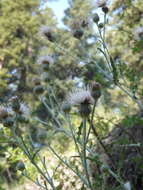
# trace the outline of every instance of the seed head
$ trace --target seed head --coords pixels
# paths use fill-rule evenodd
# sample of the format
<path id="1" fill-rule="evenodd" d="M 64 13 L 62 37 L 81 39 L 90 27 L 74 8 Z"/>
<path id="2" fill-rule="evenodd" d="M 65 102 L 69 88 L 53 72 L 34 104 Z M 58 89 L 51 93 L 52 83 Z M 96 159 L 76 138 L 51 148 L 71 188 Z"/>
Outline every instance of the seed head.
<path id="1" fill-rule="evenodd" d="M 88 117 L 91 112 L 91 108 L 90 104 L 89 104 L 86 102 L 82 103 L 79 107 L 79 112 L 82 118 L 88 118 Z"/>
<path id="2" fill-rule="evenodd" d="M 63 112 L 68 113 L 69 113 L 71 109 L 71 105 L 69 103 L 65 102 L 62 104 L 62 108 Z"/>
<path id="3" fill-rule="evenodd" d="M 27 118 L 23 115 L 17 115 L 17 121 L 21 123 L 28 123 L 29 122 L 28 118 Z"/>
<path id="4" fill-rule="evenodd" d="M 91 94 L 90 90 L 83 89 L 77 90 L 77 89 L 73 91 L 68 95 L 67 100 L 67 102 L 71 105 L 76 105 L 74 106 L 86 103 L 87 104 L 94 104 L 94 100 Z"/>
<path id="5" fill-rule="evenodd" d="M 17 170 L 23 171 L 24 169 L 25 171 L 25 165 L 23 161 L 18 161 L 17 166 L 16 165 Z"/>
<path id="6" fill-rule="evenodd" d="M 102 9 L 102 11 L 106 14 L 107 14 L 109 10 L 107 6 L 103 6 Z"/>
<path id="7" fill-rule="evenodd" d="M 44 89 L 42 85 L 38 85 L 34 87 L 33 92 L 38 95 L 42 94 L 44 91 Z"/>
<path id="8" fill-rule="evenodd" d="M 139 40 L 143 38 L 143 27 L 137 27 L 134 31 L 134 35 L 136 40 Z"/>
<path id="9" fill-rule="evenodd" d="M 67 103 L 68 101 L 70 105 L 73 106 L 78 106 L 79 112 L 81 116 L 81 117 L 86 118 L 88 117 L 91 111 L 90 105 L 93 104 L 94 104 L 94 99 L 91 94 L 90 90 L 86 89 L 88 90 L 84 89 L 80 89 L 82 90 L 75 90 L 69 94 L 69 95 L 67 99 Z"/>
<path id="10" fill-rule="evenodd" d="M 104 24 L 103 23 L 99 23 L 98 26 L 101 30 L 104 26 Z"/>
<path id="11" fill-rule="evenodd" d="M 101 95 L 101 86 L 98 82 L 94 81 L 90 83 L 89 87 L 91 91 L 92 97 L 94 98 L 95 102 L 96 102 Z"/>
<path id="12" fill-rule="evenodd" d="M 53 34 L 53 29 L 47 26 L 42 26 L 40 29 L 40 34 L 48 39 L 49 41 L 54 42 L 55 40 L 55 38 Z"/>
<path id="13" fill-rule="evenodd" d="M 30 113 L 28 106 L 24 103 L 20 103 L 20 105 L 19 114 L 24 116 L 28 117 Z"/>
<path id="14" fill-rule="evenodd" d="M 8 128 L 13 126 L 14 122 L 14 118 L 10 116 L 8 117 L 7 118 L 2 121 L 4 122 L 2 122 L 4 127 L 8 127 Z"/>
<path id="15" fill-rule="evenodd" d="M 78 19 L 78 17 L 75 21 L 75 19 L 71 22 L 70 26 L 72 29 L 73 30 L 78 30 L 78 29 L 87 27 L 89 23 L 89 19 L 87 18 L 80 19 L 82 18 Z"/>
<path id="16" fill-rule="evenodd" d="M 11 105 L 12 108 L 14 112 L 19 112 L 20 108 L 20 101 L 18 97 L 16 96 L 15 96 L 10 99 Z"/>
<path id="17" fill-rule="evenodd" d="M 73 31 L 73 36 L 78 39 L 80 39 L 83 35 L 84 33 L 82 29 L 77 29 Z"/>
<path id="18" fill-rule="evenodd" d="M 93 21 L 96 23 L 98 23 L 100 19 L 97 13 L 96 12 L 93 16 Z"/>
<path id="19" fill-rule="evenodd" d="M 97 2 L 97 6 L 100 7 L 106 6 L 106 1 L 104 0 L 100 0 Z"/>
<path id="20" fill-rule="evenodd" d="M 4 119 L 8 117 L 9 114 L 8 111 L 7 107 L 3 106 L 0 106 L 0 119 Z"/>
<path id="21" fill-rule="evenodd" d="M 41 56 L 38 60 L 38 64 L 49 65 L 49 64 L 53 64 L 54 62 L 53 58 L 51 56 L 47 55 L 45 56 Z"/>
<path id="22" fill-rule="evenodd" d="M 81 23 L 81 27 L 85 28 L 85 26 L 86 28 L 89 24 L 88 20 L 82 20 Z"/>

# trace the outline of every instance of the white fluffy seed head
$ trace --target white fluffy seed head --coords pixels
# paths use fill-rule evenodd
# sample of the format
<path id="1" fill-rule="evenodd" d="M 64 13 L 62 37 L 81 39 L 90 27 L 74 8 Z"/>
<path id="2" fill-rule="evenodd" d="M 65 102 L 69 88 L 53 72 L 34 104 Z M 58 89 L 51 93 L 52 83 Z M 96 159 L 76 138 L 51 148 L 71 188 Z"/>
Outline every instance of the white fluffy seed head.
<path id="1" fill-rule="evenodd" d="M 38 64 L 45 64 L 45 63 L 49 64 L 53 64 L 54 62 L 53 58 L 51 56 L 47 55 L 39 57 L 38 62 Z"/>
<path id="2" fill-rule="evenodd" d="M 1 105 L 0 108 L 0 119 L 2 119 L 8 117 L 8 116 L 13 114 L 13 111 L 11 107 L 7 106 L 5 106 Z"/>
<path id="3" fill-rule="evenodd" d="M 136 40 L 138 40 L 143 37 L 143 27 L 137 27 L 134 31 L 134 35 Z"/>
<path id="4" fill-rule="evenodd" d="M 39 33 L 41 36 L 45 36 L 46 33 L 50 33 L 52 30 L 50 27 L 46 26 L 42 26 L 40 29 Z"/>
<path id="5" fill-rule="evenodd" d="M 30 112 L 30 111 L 26 104 L 25 103 L 21 103 L 20 106 L 20 111 L 19 109 L 20 114 L 24 115 L 25 116 L 29 116 Z"/>
<path id="6" fill-rule="evenodd" d="M 89 89 L 76 89 L 72 91 L 67 97 L 67 102 L 72 105 L 77 105 L 84 104 L 86 102 L 88 104 L 94 104 L 94 98 L 93 98 Z"/>

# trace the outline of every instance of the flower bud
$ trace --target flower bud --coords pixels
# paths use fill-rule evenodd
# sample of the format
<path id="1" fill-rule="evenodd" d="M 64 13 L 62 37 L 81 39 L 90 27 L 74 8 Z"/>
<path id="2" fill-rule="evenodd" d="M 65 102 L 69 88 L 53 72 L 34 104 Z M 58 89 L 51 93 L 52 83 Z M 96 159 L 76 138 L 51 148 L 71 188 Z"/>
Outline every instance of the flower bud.
<path id="1" fill-rule="evenodd" d="M 0 119 L 4 119 L 8 117 L 8 110 L 6 108 L 2 107 L 0 107 Z"/>
<path id="2" fill-rule="evenodd" d="M 43 26 L 42 28 L 41 26 L 40 33 L 47 38 L 50 42 L 54 42 L 55 40 L 55 38 L 53 34 L 53 29 L 47 26 Z"/>
<path id="3" fill-rule="evenodd" d="M 82 29 L 76 29 L 75 31 L 74 29 L 73 35 L 75 38 L 80 39 L 83 35 L 84 33 Z"/>
<path id="4" fill-rule="evenodd" d="M 99 23 L 98 26 L 101 30 L 104 26 L 104 24 L 103 23 Z"/>
<path id="5" fill-rule="evenodd" d="M 93 21 L 96 23 L 98 23 L 100 19 L 97 13 L 95 13 L 93 17 Z"/>
<path id="6" fill-rule="evenodd" d="M 84 20 L 81 22 L 81 26 L 84 28 L 87 27 L 89 23 L 87 22 L 89 21 Z"/>
<path id="7" fill-rule="evenodd" d="M 24 165 L 23 161 L 19 161 L 17 164 L 16 168 L 18 168 L 16 169 L 22 171 L 25 170 L 25 163 Z"/>
<path id="8" fill-rule="evenodd" d="M 35 86 L 33 90 L 35 94 L 39 95 L 43 93 L 44 91 L 44 89 L 42 85 L 37 85 L 36 88 Z"/>
<path id="9" fill-rule="evenodd" d="M 71 105 L 67 103 L 64 102 L 62 106 L 62 108 L 63 112 L 68 113 L 69 113 L 71 109 Z"/>
<path id="10" fill-rule="evenodd" d="M 91 90 L 91 94 L 95 101 L 96 102 L 101 95 L 101 86 L 98 82 L 92 81 L 94 82 L 91 82 L 90 86 Z"/>
<path id="11" fill-rule="evenodd" d="M 2 121 L 4 122 L 2 122 L 4 127 L 8 127 L 8 128 L 13 126 L 14 122 L 14 118 L 12 117 L 7 117 L 7 118 Z"/>
<path id="12" fill-rule="evenodd" d="M 106 14 L 107 14 L 109 10 L 107 6 L 103 6 L 102 9 L 102 11 Z"/>
<path id="13" fill-rule="evenodd" d="M 85 118 L 89 118 L 87 117 L 89 116 L 91 112 L 91 108 L 89 104 L 85 102 L 86 103 L 82 103 L 79 108 L 79 112 L 81 116 L 81 117 Z"/>
<path id="14" fill-rule="evenodd" d="M 13 111 L 18 112 L 19 112 L 20 108 L 20 102 L 18 97 L 16 96 L 11 99 L 12 106 L 11 106 L 13 110 Z"/>
<path id="15" fill-rule="evenodd" d="M 43 71 L 48 71 L 49 69 L 49 64 L 43 64 L 42 67 Z"/>
<path id="16" fill-rule="evenodd" d="M 23 123 L 28 123 L 29 122 L 28 118 L 27 118 L 22 115 L 18 115 L 17 117 L 17 121 Z"/>
<path id="17" fill-rule="evenodd" d="M 55 38 L 51 32 L 47 32 L 46 34 L 45 32 L 45 35 L 50 42 L 54 42 L 55 40 Z"/>

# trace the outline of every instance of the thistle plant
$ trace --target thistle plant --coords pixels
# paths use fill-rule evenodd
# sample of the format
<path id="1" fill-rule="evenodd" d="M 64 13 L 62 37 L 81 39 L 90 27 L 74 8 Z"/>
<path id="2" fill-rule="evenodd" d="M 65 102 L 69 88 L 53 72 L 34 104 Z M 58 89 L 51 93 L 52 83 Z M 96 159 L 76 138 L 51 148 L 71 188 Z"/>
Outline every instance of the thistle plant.
<path id="1" fill-rule="evenodd" d="M 30 114 L 25 104 L 20 102 L 18 97 L 12 97 L 8 106 L 2 106 L 0 109 L 0 119 L 5 127 L 9 127 L 13 138 L 16 144 L 20 148 L 37 171 L 42 180 L 41 183 L 38 177 L 35 181 L 28 174 L 27 168 L 22 160 L 19 161 L 16 168 L 21 171 L 21 174 L 33 182 L 41 188 L 46 190 L 50 189 L 54 190 L 58 190 L 54 181 L 54 177 L 56 174 L 58 166 L 55 167 L 52 174 L 48 170 L 48 165 L 46 161 L 46 157 L 41 155 L 41 147 L 36 148 L 30 133 L 29 133 L 24 136 L 19 132 L 19 125 L 23 123 L 27 124 L 31 121 L 37 122 L 44 126 L 52 127 L 52 132 L 53 138 L 57 133 L 61 133 L 74 142 L 76 153 L 73 157 L 78 160 L 78 166 L 71 163 L 69 158 L 65 158 L 56 151 L 48 141 L 45 146 L 59 162 L 73 172 L 81 181 L 83 189 L 95 190 L 96 188 L 106 190 L 105 180 L 106 176 L 111 175 L 116 181 L 122 189 L 130 190 L 131 188 L 129 182 L 125 182 L 120 175 L 116 173 L 117 169 L 110 151 L 106 146 L 97 131 L 94 120 L 95 118 L 95 113 L 97 104 L 102 95 L 102 85 L 96 81 L 92 81 L 87 85 L 83 84 L 84 88 L 76 88 L 67 93 L 67 95 L 63 103 L 58 101 L 54 92 L 50 91 L 47 99 L 44 93 L 45 93 L 46 85 L 42 86 L 39 78 L 37 78 L 33 81 L 35 86 L 33 90 L 34 94 L 38 97 L 39 102 L 43 104 L 47 111 L 50 117 L 49 122 L 41 120 L 37 118 L 31 118 Z M 90 17 L 90 21 L 92 18 L 92 23 L 95 24 L 98 31 L 98 39 L 99 45 L 97 49 L 104 58 L 106 65 L 106 70 L 102 68 L 99 64 L 97 64 L 93 58 L 89 56 L 87 61 L 84 56 L 82 59 L 87 63 L 92 61 L 97 67 L 102 75 L 114 85 L 119 88 L 135 102 L 141 111 L 143 111 L 143 106 L 140 100 L 131 92 L 127 89 L 123 82 L 117 65 L 114 61 L 106 43 L 105 32 L 106 34 L 107 15 L 109 10 L 107 6 L 103 5 L 102 10 L 104 14 L 104 22 L 100 22 L 100 16 L 96 13 Z M 66 54 L 74 60 L 80 62 L 81 58 L 80 58 L 71 54 L 63 47 L 58 45 L 56 41 L 55 33 L 53 34 L 54 30 L 46 26 L 45 26 L 40 29 L 40 34 L 48 40 L 56 50 L 62 50 L 63 54 Z M 76 27 L 72 30 L 71 35 L 78 40 L 81 41 L 84 36 L 84 29 L 87 25 L 87 22 L 76 22 Z M 54 61 L 52 56 L 47 55 L 39 58 L 38 63 L 42 68 L 42 72 L 48 72 Z M 94 152 L 91 145 L 93 143 L 98 143 L 109 161 L 107 165 L 100 159 L 100 155 Z M 98 171 L 101 176 L 99 176 L 99 184 L 95 185 L 92 178 L 90 170 L 90 165 L 91 161 L 95 164 Z M 80 122 L 80 126 L 75 126 L 73 122 L 73 117 L 74 113 Z"/>

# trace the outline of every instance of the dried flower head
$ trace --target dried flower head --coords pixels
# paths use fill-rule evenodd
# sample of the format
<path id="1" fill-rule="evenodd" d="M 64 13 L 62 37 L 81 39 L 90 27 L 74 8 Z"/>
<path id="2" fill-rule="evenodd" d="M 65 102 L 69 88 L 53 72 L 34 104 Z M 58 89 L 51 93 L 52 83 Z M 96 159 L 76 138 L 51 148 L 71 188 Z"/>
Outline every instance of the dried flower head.
<path id="1" fill-rule="evenodd" d="M 9 100 L 13 111 L 15 112 L 19 112 L 20 106 L 20 101 L 18 96 L 14 96 Z"/>
<path id="2" fill-rule="evenodd" d="M 94 104 L 94 100 L 91 94 L 91 91 L 88 89 L 79 89 L 81 90 L 75 89 L 77 90 L 74 90 L 69 94 L 67 98 L 67 102 L 68 102 L 72 105 L 78 105 L 86 103 L 87 104 Z"/>
<path id="3" fill-rule="evenodd" d="M 89 24 L 89 18 L 84 18 L 80 19 L 82 18 L 78 18 L 76 19 L 75 19 L 71 22 L 70 27 L 72 30 L 78 30 L 78 29 L 87 27 Z"/>
<path id="4" fill-rule="evenodd" d="M 49 41 L 54 42 L 55 40 L 53 33 L 53 29 L 50 27 L 46 26 L 42 26 L 40 29 L 40 35 L 47 38 Z"/>
<path id="5" fill-rule="evenodd" d="M 65 102 L 63 102 L 62 107 L 62 111 L 66 113 L 69 113 L 71 109 L 71 105 L 69 103 Z"/>
<path id="6" fill-rule="evenodd" d="M 89 84 L 89 88 L 91 92 L 92 97 L 93 97 L 95 101 L 96 103 L 98 99 L 101 95 L 101 86 L 98 82 L 94 81 L 93 81 Z"/>
<path id="7" fill-rule="evenodd" d="M 104 27 L 104 23 L 99 23 L 98 25 L 99 29 L 102 29 Z"/>
<path id="8" fill-rule="evenodd" d="M 84 31 L 81 29 L 77 29 L 72 31 L 74 37 L 78 39 L 79 39 L 84 35 Z"/>
<path id="9" fill-rule="evenodd" d="M 24 162 L 20 160 L 21 161 L 18 161 L 16 168 L 16 169 L 21 171 L 25 170 L 25 166 Z"/>
<path id="10" fill-rule="evenodd" d="M 30 112 L 28 107 L 25 103 L 21 102 L 17 96 L 15 96 L 10 99 L 10 103 L 11 107 L 10 106 L 9 111 L 11 109 L 12 110 L 11 113 L 13 110 L 13 114 L 16 113 L 24 116 L 28 116 Z"/>
<path id="11" fill-rule="evenodd" d="M 34 94 L 39 95 L 43 93 L 44 91 L 44 87 L 42 85 L 38 85 L 36 86 L 35 86 L 33 90 Z"/>
<path id="12" fill-rule="evenodd" d="M 54 62 L 54 61 L 52 57 L 48 55 L 43 56 L 39 57 L 38 62 L 38 64 L 43 64 L 47 65 L 55 63 Z"/>
<path id="13" fill-rule="evenodd" d="M 106 15 L 108 13 L 109 9 L 107 6 L 103 6 L 102 9 L 102 10 Z"/>
<path id="14" fill-rule="evenodd" d="M 74 106 L 78 106 L 79 112 L 81 116 L 81 117 L 86 118 L 88 117 L 91 112 L 91 110 L 90 105 L 93 104 L 94 104 L 94 98 L 93 98 L 89 89 L 81 89 L 79 90 L 75 90 L 69 94 L 68 98 L 67 96 L 67 101 L 72 107 L 72 105 Z"/>
<path id="15" fill-rule="evenodd" d="M 105 4 L 107 4 L 105 0 L 98 0 L 96 6 L 99 7 L 103 7 L 107 5 Z"/>
<path id="16" fill-rule="evenodd" d="M 97 13 L 94 13 L 93 17 L 93 21 L 96 23 L 98 23 L 100 19 Z"/>
<path id="17" fill-rule="evenodd" d="M 143 38 L 143 27 L 137 27 L 134 31 L 134 35 L 136 40 L 141 40 L 139 39 Z"/>
<path id="18" fill-rule="evenodd" d="M 20 105 L 19 114 L 26 116 L 26 117 L 29 116 L 30 112 L 28 107 L 25 103 L 21 103 Z"/>
<path id="19" fill-rule="evenodd" d="M 9 116 L 8 118 L 7 116 L 7 118 L 2 121 L 4 122 L 2 122 L 4 127 L 8 127 L 8 128 L 13 126 L 14 122 L 14 117 Z"/>
<path id="20" fill-rule="evenodd" d="M 4 105 L 0 106 L 0 119 L 5 119 L 10 115 L 12 115 L 12 109 L 8 106 L 2 106 Z"/>
<path id="21" fill-rule="evenodd" d="M 32 81 L 34 84 L 35 85 L 40 85 L 41 83 L 41 82 L 40 78 L 36 77 L 32 79 Z"/>

